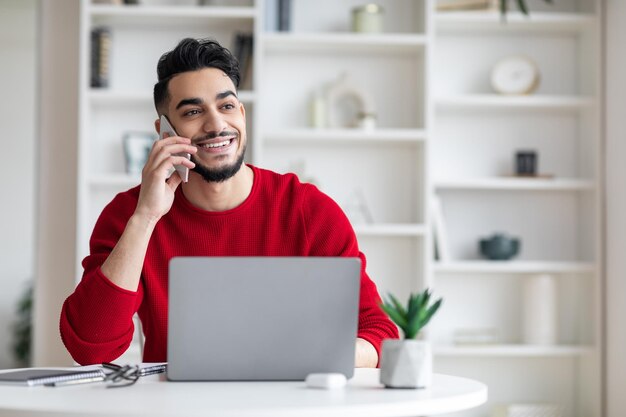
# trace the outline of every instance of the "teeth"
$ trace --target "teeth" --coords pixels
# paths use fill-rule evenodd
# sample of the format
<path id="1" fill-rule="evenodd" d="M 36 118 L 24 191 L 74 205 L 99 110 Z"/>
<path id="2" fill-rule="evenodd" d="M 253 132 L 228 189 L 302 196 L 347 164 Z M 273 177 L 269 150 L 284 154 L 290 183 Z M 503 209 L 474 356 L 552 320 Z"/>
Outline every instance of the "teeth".
<path id="1" fill-rule="evenodd" d="M 201 145 L 202 147 L 207 148 L 214 148 L 226 146 L 230 143 L 230 140 L 224 140 L 226 141 L 215 143 L 213 143 Z"/>

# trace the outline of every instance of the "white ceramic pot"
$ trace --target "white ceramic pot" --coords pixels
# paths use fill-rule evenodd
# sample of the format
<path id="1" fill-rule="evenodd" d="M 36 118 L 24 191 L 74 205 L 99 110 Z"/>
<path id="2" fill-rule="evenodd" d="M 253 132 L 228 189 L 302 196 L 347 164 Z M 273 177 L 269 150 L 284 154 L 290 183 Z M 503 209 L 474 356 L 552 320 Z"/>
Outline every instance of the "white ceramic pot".
<path id="1" fill-rule="evenodd" d="M 389 388 L 425 388 L 431 385 L 432 377 L 432 350 L 429 342 L 417 340 L 408 340 L 388 339 L 383 342 L 380 367 L 381 368 L 380 377 L 380 382 Z"/>

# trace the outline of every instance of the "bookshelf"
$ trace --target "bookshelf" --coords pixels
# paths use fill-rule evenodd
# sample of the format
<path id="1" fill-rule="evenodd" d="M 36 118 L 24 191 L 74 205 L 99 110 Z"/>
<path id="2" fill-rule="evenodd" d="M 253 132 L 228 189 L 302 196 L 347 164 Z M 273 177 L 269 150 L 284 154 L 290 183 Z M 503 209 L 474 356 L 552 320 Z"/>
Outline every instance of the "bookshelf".
<path id="1" fill-rule="evenodd" d="M 427 286 L 446 299 L 440 314 L 430 323 L 428 336 L 435 346 L 435 371 L 476 378 L 491 386 L 489 404 L 458 414 L 465 417 L 489 416 L 495 403 L 537 402 L 562 404 L 566 416 L 600 417 L 601 320 L 599 282 L 602 275 L 600 141 L 599 1 L 561 0 L 551 8 L 531 0 L 531 19 L 512 12 L 504 25 L 496 12 L 435 12 L 435 0 L 381 0 L 386 30 L 373 35 L 350 32 L 350 9 L 362 3 L 356 0 L 291 0 L 291 31 L 277 31 L 269 17 L 275 1 L 215 1 L 215 5 L 203 6 L 180 0 L 147 0 L 140 7 L 97 5 L 81 0 L 81 67 L 77 278 L 96 216 L 115 194 L 138 184 L 140 179 L 124 172 L 121 137 L 126 130 L 152 131 L 155 117 L 151 94 L 157 58 L 183 37 L 214 37 L 231 49 L 236 32 L 253 33 L 255 41 L 251 84 L 239 94 L 248 111 L 249 162 L 281 172 L 299 169 L 342 206 L 351 219 L 362 251 L 368 256 L 368 272 L 383 294 L 390 291 L 402 298 Z M 376 99 L 376 127 L 367 130 L 342 126 L 313 127 L 309 119 L 312 94 L 344 73 Z M 551 346 L 532 346 L 521 343 L 521 286 L 527 275 L 555 275 L 561 295 L 559 344 Z M 534 58 L 541 70 L 541 85 L 534 95 L 502 97 L 491 90 L 488 79 L 490 67 L 501 57 L 520 53 Z M 88 79 L 88 41 L 90 28 L 103 25 L 111 27 L 113 40 L 109 89 L 90 89 Z M 483 261 L 476 250 L 477 240 L 498 230 L 522 237 L 522 253 L 512 261 L 498 262 Z M 449 261 L 434 260 L 430 205 L 435 196 L 441 201 L 448 234 Z M 542 178 L 513 178 L 513 152 L 531 148 L 539 151 Z M 455 345 L 452 336 L 459 327 L 499 329 L 499 342 L 485 346 Z M 366 203 L 373 221 L 362 221 L 352 206 Z"/>

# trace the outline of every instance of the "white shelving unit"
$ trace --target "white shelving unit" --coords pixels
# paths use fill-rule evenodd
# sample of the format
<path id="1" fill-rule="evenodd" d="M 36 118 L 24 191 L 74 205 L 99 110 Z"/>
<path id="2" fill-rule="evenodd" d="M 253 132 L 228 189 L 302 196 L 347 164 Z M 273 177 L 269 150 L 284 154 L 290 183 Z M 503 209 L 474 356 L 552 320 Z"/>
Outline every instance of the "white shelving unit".
<path id="1" fill-rule="evenodd" d="M 130 131 L 152 132 L 156 115 L 151 98 L 158 57 L 184 37 L 213 37 L 231 49 L 236 31 L 254 34 L 253 74 L 251 87 L 239 92 L 248 116 L 249 162 L 281 172 L 297 170 L 304 180 L 311 180 L 342 206 L 350 218 L 368 261 L 368 272 L 383 294 L 390 291 L 405 299 L 409 293 L 429 286 L 446 301 L 428 329 L 434 346 L 436 371 L 473 377 L 490 385 L 489 404 L 457 415 L 468 417 L 489 416 L 494 403 L 540 402 L 561 404 L 567 417 L 600 417 L 600 339 L 601 215 L 600 135 L 599 0 L 560 0 L 552 6 L 531 0 L 531 18 L 512 12 L 504 25 L 497 13 L 473 12 L 435 13 L 434 0 L 381 0 L 386 28 L 381 34 L 355 34 L 350 31 L 351 11 L 361 0 L 292 0 L 291 31 L 279 33 L 267 25 L 271 0 L 215 0 L 211 6 L 198 6 L 194 0 L 144 0 L 140 6 L 104 6 L 81 0 L 80 143 L 77 279 L 82 271 L 79 263 L 87 253 L 89 236 L 99 213 L 115 194 L 140 183 L 139 176 L 125 174 L 122 135 Z M 344 73 L 349 73 L 353 82 L 374 97 L 377 118 L 374 130 L 340 127 L 313 128 L 308 118 L 313 92 Z M 532 274 L 556 275 L 559 291 L 559 345 L 533 346 L 521 344 L 521 281 Z M 521 97 L 496 95 L 489 86 L 489 70 L 502 57 L 521 54 L 531 57 L 541 69 L 541 84 L 535 94 Z M 110 26 L 113 40 L 109 89 L 89 88 L 89 32 L 95 26 Z M 495 232 L 508 232 L 522 239 L 522 252 L 514 261 L 492 262 L 479 258 L 477 241 Z M 451 260 L 433 261 L 429 206 L 435 194 L 442 203 Z M 541 178 L 512 177 L 515 150 L 538 149 Z M 498 343 L 478 346 L 453 345 L 454 331 L 465 328 L 497 329 Z M 354 206 L 366 204 L 373 221 L 363 221 Z"/>
<path id="2" fill-rule="evenodd" d="M 433 95 L 435 119 L 430 160 L 433 192 L 440 198 L 447 231 L 447 244 L 451 259 L 432 263 L 434 290 L 445 299 L 443 310 L 434 320 L 428 333 L 435 346 L 436 370 L 477 378 L 490 386 L 489 403 L 461 415 L 474 417 L 490 415 L 494 403 L 548 403 L 561 405 L 565 416 L 600 416 L 600 338 L 601 221 L 600 217 L 601 185 L 599 102 L 600 66 L 599 1 L 580 2 L 563 0 L 552 6 L 531 0 L 531 17 L 511 12 L 504 23 L 497 12 L 442 12 L 435 14 L 436 38 L 434 45 Z M 554 275 L 558 289 L 558 344 L 545 346 L 523 344 L 523 281 L 528 275 Z M 540 85 L 533 95 L 509 96 L 495 94 L 489 83 L 491 68 L 502 58 L 521 55 L 532 59 L 541 71 Z M 481 260 L 477 241 L 497 232 L 518 236 L 522 242 L 520 255 L 509 261 Z M 539 178 L 514 177 L 514 152 L 529 149 L 539 152 Z M 492 344 L 455 344 L 455 334 L 469 331 L 496 337 Z"/>
<path id="3" fill-rule="evenodd" d="M 391 291 L 403 298 L 424 286 L 428 278 L 429 246 L 424 243 L 429 237 L 427 222 L 427 178 L 426 167 L 430 104 L 427 89 L 429 73 L 429 50 L 432 40 L 430 2 L 425 0 L 384 0 L 380 3 L 385 10 L 385 30 L 378 34 L 352 33 L 350 29 L 351 8 L 363 3 L 356 0 L 324 0 L 316 2 L 293 0 L 290 32 L 278 32 L 268 27 L 261 35 L 261 82 L 259 95 L 261 154 L 260 164 L 280 172 L 289 171 L 295 165 L 304 166 L 305 177 L 313 179 L 316 184 L 342 206 L 352 221 L 362 250 L 368 258 L 368 271 L 382 294 Z M 371 95 L 376 106 L 377 118 L 376 128 L 369 130 L 341 127 L 312 128 L 309 118 L 309 106 L 314 92 L 338 78 L 342 73 L 348 73 L 354 84 Z M 354 204 L 366 204 L 374 222 L 367 223 L 354 215 Z M 359 201 L 355 202 L 355 195 L 360 195 Z"/>

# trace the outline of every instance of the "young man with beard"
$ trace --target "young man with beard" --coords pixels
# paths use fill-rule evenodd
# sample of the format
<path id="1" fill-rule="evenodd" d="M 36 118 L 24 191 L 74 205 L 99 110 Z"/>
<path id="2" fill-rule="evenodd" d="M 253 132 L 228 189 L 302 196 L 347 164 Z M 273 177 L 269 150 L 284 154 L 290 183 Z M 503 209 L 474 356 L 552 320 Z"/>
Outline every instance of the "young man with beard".
<path id="1" fill-rule="evenodd" d="M 396 328 L 378 306 L 379 296 L 375 286 L 365 272 L 365 257 L 359 250 L 354 231 L 338 205 L 312 185 L 299 182 L 294 174 L 282 175 L 243 163 L 247 141 L 244 105 L 238 100 L 237 92 L 240 76 L 237 62 L 228 50 L 211 40 L 183 39 L 176 48 L 162 56 L 157 66 L 158 82 L 154 88 L 154 100 L 158 115 L 167 116 L 178 135 L 157 141 L 154 145 L 142 173 L 141 185 L 118 195 L 105 208 L 97 222 L 90 240 L 90 254 L 83 261 L 84 273 L 81 282 L 65 302 L 61 313 L 60 330 L 64 345 L 79 364 L 91 364 L 113 361 L 126 351 L 131 341 L 134 329 L 132 317 L 137 312 L 142 322 L 145 339 L 144 362 L 166 362 L 168 262 L 174 256 L 333 256 L 360 257 L 362 262 L 359 319 L 355 363 L 357 367 L 377 367 L 382 339 L 398 337 Z M 175 173 L 168 177 L 174 165 L 184 165 L 191 170 L 187 184 Z M 180 153 L 192 154 L 191 160 L 181 157 Z M 160 132 L 160 123 L 158 119 L 154 126 Z"/>

